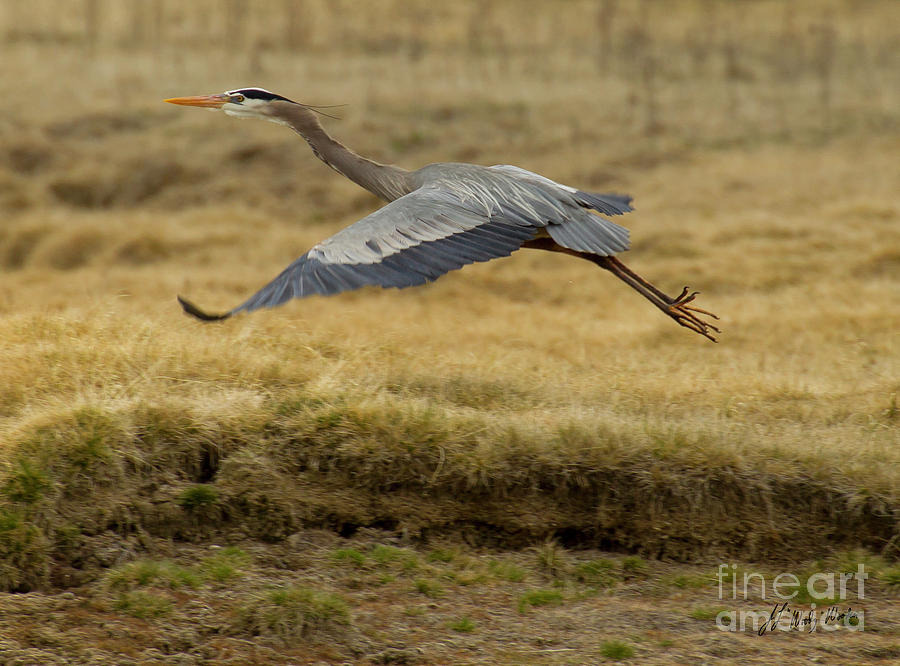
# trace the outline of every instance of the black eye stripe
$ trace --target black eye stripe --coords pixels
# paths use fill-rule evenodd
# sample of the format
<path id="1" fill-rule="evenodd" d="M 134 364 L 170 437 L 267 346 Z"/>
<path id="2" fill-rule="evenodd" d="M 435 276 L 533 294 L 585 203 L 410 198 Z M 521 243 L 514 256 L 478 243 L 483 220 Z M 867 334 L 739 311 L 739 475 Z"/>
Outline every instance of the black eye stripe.
<path id="1" fill-rule="evenodd" d="M 248 99 L 256 99 L 269 101 L 274 100 L 293 101 L 283 96 L 259 89 L 240 89 L 236 90 L 230 91 L 228 94 L 235 95 L 241 94 Z"/>

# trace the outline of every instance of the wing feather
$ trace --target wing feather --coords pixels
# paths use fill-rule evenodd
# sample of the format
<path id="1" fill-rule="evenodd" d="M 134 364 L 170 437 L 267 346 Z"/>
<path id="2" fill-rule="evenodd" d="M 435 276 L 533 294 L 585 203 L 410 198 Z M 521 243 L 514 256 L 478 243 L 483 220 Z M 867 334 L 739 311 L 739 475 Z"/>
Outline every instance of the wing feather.
<path id="1" fill-rule="evenodd" d="M 271 282 L 230 313 L 248 312 L 261 308 L 278 306 L 294 298 L 302 298 L 313 294 L 330 295 L 367 286 L 399 288 L 421 285 L 468 264 L 509 255 L 537 234 L 538 224 L 525 224 L 521 215 L 514 220 L 488 216 L 482 211 L 483 199 L 475 206 L 468 207 L 456 201 L 447 207 L 447 197 L 440 189 L 424 187 L 393 202 L 316 246 L 291 264 Z"/>
<path id="2" fill-rule="evenodd" d="M 571 214 L 564 223 L 548 225 L 547 232 L 556 242 L 569 249 L 606 256 L 614 255 L 629 248 L 629 231 L 623 227 L 596 215 L 583 215 Z M 568 197 L 573 203 L 582 208 L 592 209 L 607 215 L 620 215 L 631 211 L 631 197 L 626 195 L 589 193 L 558 183 L 538 174 L 510 165 L 498 165 L 489 168 L 496 171 L 507 174 L 533 185 L 532 190 L 540 191 L 543 196 L 537 205 L 544 204 L 548 196 L 553 200 L 551 193 L 557 193 L 557 198 Z M 520 211 L 514 210 L 503 212 L 510 216 L 520 215 Z"/>
<path id="3" fill-rule="evenodd" d="M 233 314 L 281 305 L 289 300 L 317 294 L 330 295 L 367 286 L 402 288 L 420 285 L 466 265 L 509 255 L 544 228 L 560 245 L 581 251 L 610 255 L 628 248 L 628 230 L 584 210 L 594 202 L 581 192 L 514 167 L 476 167 L 469 165 L 435 165 L 420 170 L 437 174 L 412 192 L 399 198 L 313 247 L 242 304 L 224 315 L 210 315 L 181 298 L 185 311 L 202 319 L 221 319 Z M 627 207 L 626 199 L 612 195 L 588 195 L 607 197 L 620 208 Z"/>

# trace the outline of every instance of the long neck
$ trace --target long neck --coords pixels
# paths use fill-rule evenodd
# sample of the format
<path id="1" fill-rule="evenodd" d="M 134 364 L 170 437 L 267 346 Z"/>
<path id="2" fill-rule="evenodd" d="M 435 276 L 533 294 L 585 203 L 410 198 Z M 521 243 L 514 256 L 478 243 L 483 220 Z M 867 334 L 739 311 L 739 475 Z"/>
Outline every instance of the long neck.
<path id="1" fill-rule="evenodd" d="M 410 192 L 413 188 L 409 178 L 409 172 L 401 168 L 378 163 L 360 156 L 330 136 L 322 126 L 314 112 L 300 105 L 287 102 L 277 102 L 277 120 L 286 124 L 300 134 L 309 144 L 315 155 L 329 166 L 349 179 L 385 200 L 391 201 Z"/>

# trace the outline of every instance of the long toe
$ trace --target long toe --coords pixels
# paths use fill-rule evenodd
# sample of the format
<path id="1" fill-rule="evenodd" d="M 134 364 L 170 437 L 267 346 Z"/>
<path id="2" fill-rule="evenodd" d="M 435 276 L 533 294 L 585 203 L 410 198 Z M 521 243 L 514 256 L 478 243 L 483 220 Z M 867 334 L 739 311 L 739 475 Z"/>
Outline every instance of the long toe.
<path id="1" fill-rule="evenodd" d="M 717 342 L 715 335 L 721 332 L 719 328 L 713 324 L 700 318 L 695 312 L 707 315 L 717 320 L 719 318 L 712 313 L 690 306 L 684 305 L 683 301 L 670 307 L 668 313 L 679 325 L 688 328 L 714 342 Z M 691 297 L 696 296 L 693 293 Z"/>

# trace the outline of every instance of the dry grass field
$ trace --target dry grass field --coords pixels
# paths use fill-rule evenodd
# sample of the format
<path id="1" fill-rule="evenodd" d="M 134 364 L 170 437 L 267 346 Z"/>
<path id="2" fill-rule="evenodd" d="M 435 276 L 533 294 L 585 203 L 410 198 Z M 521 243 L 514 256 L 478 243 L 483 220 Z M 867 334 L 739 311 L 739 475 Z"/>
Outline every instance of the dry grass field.
<path id="1" fill-rule="evenodd" d="M 0 472 L 0 591 L 0 660 L 4 663 L 591 663 L 631 659 L 641 663 L 814 661 L 849 664 L 900 658 L 900 222 L 900 6 L 889 0 L 648 0 L 353 3 L 333 0 L 146 2 L 34 0 L 0 6 Z M 689 284 L 723 321 L 719 345 L 676 326 L 623 284 L 587 262 L 528 250 L 449 274 L 430 286 L 403 291 L 368 289 L 205 325 L 182 315 L 176 293 L 217 311 L 235 306 L 312 245 L 381 205 L 374 197 L 323 166 L 298 137 L 277 126 L 164 105 L 166 97 L 209 93 L 258 85 L 310 104 L 342 104 L 327 129 L 361 154 L 412 169 L 436 161 L 515 164 L 585 190 L 630 193 L 637 209 L 621 221 L 633 232 L 626 263 L 673 295 Z M 861 560 L 873 572 L 864 602 L 866 632 L 733 634 L 715 629 L 718 609 L 771 607 L 760 595 L 738 602 L 717 599 L 715 571 L 721 561 L 768 574 L 854 571 Z"/>

